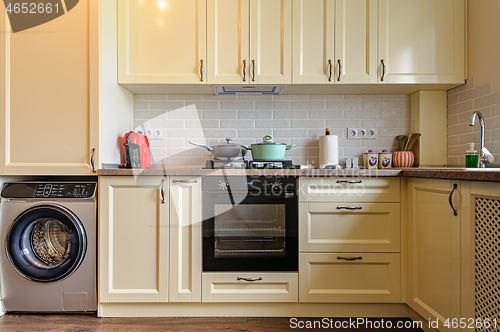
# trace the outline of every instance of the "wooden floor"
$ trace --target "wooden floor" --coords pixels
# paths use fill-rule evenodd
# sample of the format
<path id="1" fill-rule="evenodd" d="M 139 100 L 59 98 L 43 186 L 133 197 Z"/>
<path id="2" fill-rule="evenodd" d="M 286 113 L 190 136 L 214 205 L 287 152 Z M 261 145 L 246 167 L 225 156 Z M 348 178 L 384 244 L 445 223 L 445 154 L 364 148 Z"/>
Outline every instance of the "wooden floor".
<path id="1" fill-rule="evenodd" d="M 0 317 L 0 331 L 76 331 L 80 332 L 95 331 L 181 331 L 189 332 L 208 331 L 253 331 L 257 332 L 304 331 L 359 331 L 363 332 L 398 331 L 416 332 L 423 330 L 410 328 L 406 329 L 384 329 L 372 327 L 350 328 L 292 328 L 290 318 L 226 318 L 222 317 L 218 318 L 97 318 L 96 316 L 83 314 L 77 315 L 63 315 L 41 314 L 37 315 L 27 314 L 9 314 Z M 383 318 L 385 322 L 390 321 L 395 328 L 397 322 L 404 321 L 412 322 L 408 319 L 392 318 Z M 301 318 L 297 321 L 308 322 L 321 320 L 320 318 Z M 332 324 L 348 321 L 348 319 L 334 318 Z M 383 319 L 371 318 L 373 322 Z"/>

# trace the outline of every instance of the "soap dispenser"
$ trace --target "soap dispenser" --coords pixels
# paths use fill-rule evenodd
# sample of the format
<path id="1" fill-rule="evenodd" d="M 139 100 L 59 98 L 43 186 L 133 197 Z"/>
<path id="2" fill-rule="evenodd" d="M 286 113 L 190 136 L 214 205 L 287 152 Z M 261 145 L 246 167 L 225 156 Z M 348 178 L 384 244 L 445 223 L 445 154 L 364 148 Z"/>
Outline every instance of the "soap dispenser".
<path id="1" fill-rule="evenodd" d="M 478 151 L 474 149 L 475 142 L 471 142 L 466 144 L 470 145 L 469 146 L 469 150 L 466 151 L 465 166 L 467 168 L 477 168 L 478 162 Z"/>

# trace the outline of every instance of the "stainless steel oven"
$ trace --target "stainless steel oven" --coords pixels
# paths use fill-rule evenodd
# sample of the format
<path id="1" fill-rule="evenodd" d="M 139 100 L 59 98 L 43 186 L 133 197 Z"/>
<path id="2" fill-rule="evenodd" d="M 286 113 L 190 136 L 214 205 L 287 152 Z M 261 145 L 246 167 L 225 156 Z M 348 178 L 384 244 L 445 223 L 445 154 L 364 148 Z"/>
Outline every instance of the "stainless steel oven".
<path id="1" fill-rule="evenodd" d="M 297 179 L 293 177 L 263 177 L 229 176 L 223 177 L 207 176 L 202 181 L 204 218 L 203 225 L 203 271 L 298 271 L 298 212 Z"/>

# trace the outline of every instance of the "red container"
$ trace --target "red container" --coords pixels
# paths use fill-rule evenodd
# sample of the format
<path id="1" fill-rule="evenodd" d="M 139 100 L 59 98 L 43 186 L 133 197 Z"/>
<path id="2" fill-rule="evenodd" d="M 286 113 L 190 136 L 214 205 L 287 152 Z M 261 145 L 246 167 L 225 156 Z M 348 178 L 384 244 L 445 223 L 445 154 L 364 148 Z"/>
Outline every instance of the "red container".
<path id="1" fill-rule="evenodd" d="M 132 131 L 126 134 L 125 133 L 123 144 L 124 144 L 126 160 L 126 168 L 151 168 L 151 160 L 149 142 L 148 138 L 144 135 Z"/>

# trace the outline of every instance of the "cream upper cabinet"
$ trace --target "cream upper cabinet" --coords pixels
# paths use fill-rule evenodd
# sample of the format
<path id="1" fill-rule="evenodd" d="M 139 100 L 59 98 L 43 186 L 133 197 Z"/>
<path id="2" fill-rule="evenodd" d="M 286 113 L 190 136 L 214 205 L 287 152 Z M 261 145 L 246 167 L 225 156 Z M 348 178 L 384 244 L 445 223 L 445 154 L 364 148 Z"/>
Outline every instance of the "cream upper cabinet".
<path id="1" fill-rule="evenodd" d="M 291 84 L 291 16 L 292 4 L 290 0 L 208 0 L 207 10 L 208 84 Z"/>
<path id="2" fill-rule="evenodd" d="M 99 54 L 98 37 L 98 2 L 87 0 L 83 0 L 65 14 L 49 22 L 27 30 L 14 33 L 2 33 L 0 37 L 1 48 L 0 63 L 0 86 L 2 102 L 0 106 L 0 126 L 3 137 L 0 146 L 0 174 L 15 175 L 86 175 L 93 174 L 92 161 L 96 169 L 99 161 L 97 148 L 99 144 L 99 109 L 98 60 Z M 4 11 L 0 17 L 1 30 L 11 30 Z"/>
<path id="3" fill-rule="evenodd" d="M 249 21 L 250 13 L 249 0 L 208 0 L 207 9 L 207 78 L 209 83 L 218 84 L 244 84 L 250 82 L 249 73 L 250 66 L 249 61 Z"/>
<path id="4" fill-rule="evenodd" d="M 463 83 L 465 78 L 465 7 L 464 0 L 421 0 L 417 1 L 401 0 L 379 0 L 378 83 Z"/>
<path id="5" fill-rule="evenodd" d="M 108 177 L 99 177 L 99 302 L 168 302 L 169 262 L 168 191 L 163 177 L 155 176 L 113 176 Z"/>
<path id="6" fill-rule="evenodd" d="M 377 12 L 376 0 L 294 0 L 293 7 L 293 83 L 311 84 L 376 83 Z"/>
<path id="7" fill-rule="evenodd" d="M 201 302 L 201 287 L 202 253 L 201 249 L 202 239 L 201 177 L 183 176 L 177 176 L 173 177 L 169 177 L 170 217 L 170 290 L 169 302 Z"/>
<path id="8" fill-rule="evenodd" d="M 118 7 L 118 83 L 157 83 L 206 84 L 206 0 L 179 0 L 155 1 L 119 0 Z"/>
<path id="9" fill-rule="evenodd" d="M 408 305 L 423 317 L 433 320 L 439 319 L 440 330 L 446 329 L 442 324 L 448 319 L 466 317 L 461 314 L 460 304 L 461 288 L 460 283 L 461 261 L 461 250 L 460 243 L 461 239 L 460 192 L 460 181 L 429 179 L 408 179 L 407 186 L 408 247 L 408 284 L 407 299 Z M 457 210 L 457 215 L 454 215 L 453 207 Z M 458 186 L 455 190 L 454 185 Z M 453 208 L 450 204 L 450 198 Z"/>

